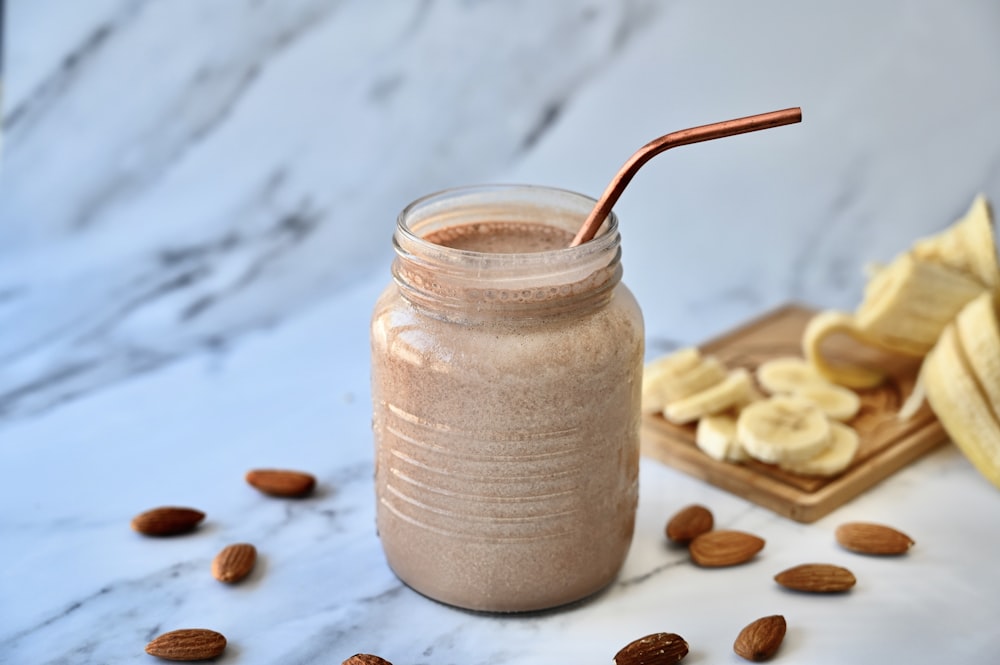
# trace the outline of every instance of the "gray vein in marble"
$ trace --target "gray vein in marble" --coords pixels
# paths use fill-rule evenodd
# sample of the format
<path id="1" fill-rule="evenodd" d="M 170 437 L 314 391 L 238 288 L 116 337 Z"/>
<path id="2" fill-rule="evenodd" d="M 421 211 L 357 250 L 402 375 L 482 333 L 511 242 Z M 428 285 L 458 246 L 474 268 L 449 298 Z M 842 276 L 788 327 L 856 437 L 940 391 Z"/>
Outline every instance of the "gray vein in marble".
<path id="1" fill-rule="evenodd" d="M 94 28 L 64 56 L 56 71 L 52 73 L 15 106 L 5 113 L 0 123 L 5 134 L 30 132 L 34 124 L 41 121 L 45 113 L 54 106 L 60 103 L 70 87 L 76 83 L 78 75 L 119 30 L 126 28 L 129 23 L 149 0 L 133 0 L 119 12 L 101 22 Z"/>
<path id="2" fill-rule="evenodd" d="M 51 354 L 57 359 L 41 372 L 30 373 L 25 380 L 0 380 L 0 416 L 24 415 L 42 412 L 97 387 L 154 369 L 186 352 L 202 347 L 207 338 L 213 347 L 225 342 L 227 335 L 191 334 L 188 325 L 225 298 L 230 298 L 262 277 L 275 262 L 291 253 L 313 234 L 323 219 L 322 215 L 311 210 L 306 203 L 287 211 L 275 210 L 273 199 L 278 179 L 271 179 L 246 207 L 268 210 L 269 223 L 256 233 L 227 231 L 198 245 L 180 245 L 163 249 L 151 266 L 148 262 L 131 267 L 127 285 L 106 305 L 77 319 L 73 323 L 0 352 L 0 357 L 11 369 L 34 354 Z M 175 325 L 182 344 L 158 348 L 144 344 L 141 340 L 120 339 L 116 333 L 132 319 L 169 298 L 176 302 Z M 232 263 L 244 266 L 218 283 L 223 268 Z M 254 321 L 243 330 L 267 325 L 265 321 Z"/>
<path id="3" fill-rule="evenodd" d="M 130 195 L 156 180 L 228 119 L 268 62 L 309 30 L 315 28 L 337 4 L 329 2 L 315 2 L 299 14 L 277 13 L 281 20 L 266 24 L 273 32 L 264 36 L 254 48 L 251 58 L 227 63 L 202 64 L 192 75 L 185 88 L 177 91 L 176 99 L 162 110 L 161 117 L 151 119 L 153 129 L 145 143 L 148 156 L 140 172 L 107 182 L 76 215 L 74 226 L 85 226 L 99 218 L 104 209 L 113 205 L 121 196 Z M 183 132 L 164 132 L 159 128 L 175 126 L 177 118 L 189 118 Z M 199 110 L 193 109 L 191 100 L 197 100 Z M 205 99 L 213 100 L 211 104 L 204 104 Z M 167 137 L 167 142 L 160 139 L 161 134 Z"/>
<path id="4" fill-rule="evenodd" d="M 686 565 L 690 565 L 690 561 L 685 553 L 683 558 L 666 562 L 646 571 L 630 577 L 621 579 L 616 582 L 614 586 L 625 589 L 648 581 L 657 577 L 665 571 L 677 568 Z"/>
<path id="5" fill-rule="evenodd" d="M 141 626 L 132 620 L 137 612 L 128 601 L 137 593 L 149 597 L 152 592 L 166 590 L 170 582 L 206 566 L 204 561 L 188 561 L 172 565 L 139 578 L 107 584 L 86 596 L 73 600 L 60 610 L 30 626 L 16 632 L 0 643 L 0 652 L 14 657 L 23 651 L 29 653 L 36 649 L 43 651 L 34 641 L 46 640 L 44 651 L 48 656 L 43 665 L 95 663 L 107 662 L 115 647 L 124 634 L 131 634 L 139 648 L 159 633 L 161 628 L 159 624 L 151 623 Z M 66 648 L 49 638 L 54 631 L 74 630 L 75 618 L 85 616 L 96 630 L 82 631 L 83 638 Z M 173 593 L 166 604 L 176 606 L 184 603 L 181 594 Z M 164 605 L 164 596 L 156 595 L 156 605 Z M 116 636 L 108 633 L 106 629 L 113 626 L 118 632 Z M 121 662 L 122 653 L 117 653 L 113 662 Z"/>
<path id="6" fill-rule="evenodd" d="M 20 241 L 30 250 L 70 229 L 82 241 L 62 270 L 70 279 L 37 285 L 16 272 L 0 273 L 0 292 L 18 295 L 0 301 L 0 318 L 30 323 L 0 342 L 0 357 L 14 360 L 0 377 L 0 414 L 6 419 L 41 413 L 66 401 L 194 352 L 230 347 L 244 334 L 273 324 L 368 269 L 389 252 L 387 236 L 369 233 L 344 241 L 347 224 L 370 219 L 391 220 L 406 201 L 429 190 L 476 179 L 523 157 L 561 120 L 561 112 L 592 77 L 629 44 L 659 6 L 646 2 L 612 3 L 572 13 L 534 6 L 543 25 L 540 33 L 490 52 L 484 70 L 437 72 L 438 41 L 428 35 L 451 20 L 489 36 L 494 6 L 464 7 L 427 2 L 415 5 L 399 21 L 385 23 L 374 9 L 352 7 L 361 33 L 379 24 L 387 41 L 359 41 L 360 55 L 369 58 L 362 76 L 345 68 L 308 70 L 305 77 L 338 89 L 337 101 L 366 118 L 392 113 L 398 126 L 373 125 L 358 132 L 333 124 L 328 132 L 305 132 L 294 124 L 311 102 L 329 104 L 322 95 L 293 106 L 261 104 L 286 84 L 281 64 L 332 35 L 328 17 L 340 4 L 314 0 L 277 4 L 253 4 L 234 0 L 213 5 L 212 20 L 254 25 L 208 46 L 202 32 L 173 70 L 162 70 L 148 53 L 163 41 L 163 23 L 182 31 L 205 22 L 191 5 L 135 3 L 105 21 L 59 72 L 52 73 L 9 122 L 5 186 L 0 213 L 14 224 L 0 228 L 1 250 L 15 257 Z M 324 171 L 273 148 L 252 163 L 253 180 L 232 184 L 227 179 L 234 136 L 278 119 L 288 122 L 277 145 L 306 141 L 356 167 L 343 182 L 330 182 Z M 138 97 L 142 105 L 130 114 L 112 107 L 98 114 L 93 90 L 119 90 L 145 78 L 156 103 Z M 180 182 L 217 179 L 232 202 L 191 200 Z M 115 250 L 108 266 L 88 256 L 88 242 L 103 250 L 110 237 L 125 238 L 130 252 Z M 91 308 L 63 306 L 73 296 L 57 292 L 72 280 L 89 285 Z M 464 103 L 441 108 L 421 90 L 445 83 Z M 502 132 L 485 144 L 476 143 L 491 112 L 503 117 Z M 75 114 L 91 113 L 94 126 L 76 151 Z M 191 201 L 177 220 L 164 214 L 162 205 L 176 199 Z M 436 154 L 434 166 L 406 165 L 405 155 Z M 538 67 L 542 46 L 559 54 L 558 66 Z M 65 136 L 67 161 L 52 162 L 50 149 Z M 74 161 L 89 156 L 97 160 L 80 170 Z M 152 216 L 148 234 L 132 230 Z M 168 231 L 176 220 L 182 229 L 175 240 Z M 257 125 L 247 125 L 246 117 L 264 113 Z M 256 146 L 257 136 L 243 136 L 241 144 Z M 454 48 L 467 48 L 470 39 L 463 35 Z M 508 95 L 528 82 L 528 94 Z"/>

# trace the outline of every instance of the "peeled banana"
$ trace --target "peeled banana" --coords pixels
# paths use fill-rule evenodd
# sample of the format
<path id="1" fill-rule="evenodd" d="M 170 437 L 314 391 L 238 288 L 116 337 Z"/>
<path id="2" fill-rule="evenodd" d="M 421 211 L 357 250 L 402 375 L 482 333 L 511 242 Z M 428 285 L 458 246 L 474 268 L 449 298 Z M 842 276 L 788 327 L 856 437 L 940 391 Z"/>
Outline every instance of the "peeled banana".
<path id="1" fill-rule="evenodd" d="M 856 324 L 867 336 L 880 342 L 888 348 L 916 356 L 923 356 L 931 349 L 944 328 L 966 304 L 983 291 L 983 285 L 973 278 L 946 266 L 914 258 L 912 254 L 906 253 L 899 257 L 870 280 L 862 303 L 855 313 Z"/>
<path id="2" fill-rule="evenodd" d="M 966 215 L 940 234 L 917 241 L 909 251 L 903 253 L 887 266 L 872 269 L 862 302 L 853 314 L 824 312 L 811 321 L 803 337 L 803 353 L 818 371 L 831 381 L 853 388 L 875 387 L 887 377 L 878 367 L 838 364 L 828 359 L 822 347 L 825 340 L 842 333 L 867 347 L 923 358 L 934 345 L 944 329 L 965 305 L 985 291 L 997 298 L 1000 293 L 1000 272 L 995 245 L 990 207 L 982 196 L 976 198 Z"/>
<path id="3" fill-rule="evenodd" d="M 824 343 L 841 334 L 868 348 L 924 359 L 916 386 L 899 415 L 907 418 L 919 409 L 925 398 L 950 436 L 983 475 L 1000 488 L 1000 326 L 997 309 L 1000 304 L 1000 270 L 991 209 L 984 197 L 978 196 L 964 216 L 941 233 L 919 240 L 887 266 L 873 268 L 862 303 L 853 314 L 830 311 L 820 313 L 809 322 L 803 337 L 803 353 L 817 372 L 835 383 L 854 388 L 875 387 L 889 375 L 879 366 L 838 363 L 828 355 Z"/>

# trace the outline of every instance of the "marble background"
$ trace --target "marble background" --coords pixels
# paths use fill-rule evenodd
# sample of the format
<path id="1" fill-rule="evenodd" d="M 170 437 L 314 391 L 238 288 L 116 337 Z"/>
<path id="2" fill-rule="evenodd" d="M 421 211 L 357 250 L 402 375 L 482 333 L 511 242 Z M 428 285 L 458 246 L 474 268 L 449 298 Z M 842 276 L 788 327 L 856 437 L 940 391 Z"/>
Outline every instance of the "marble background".
<path id="1" fill-rule="evenodd" d="M 680 149 L 647 164 L 619 203 L 627 280 L 644 309 L 650 355 L 704 339 L 790 299 L 822 307 L 851 307 L 860 297 L 865 263 L 882 260 L 960 216 L 978 191 L 1000 201 L 1000 5 L 991 1 L 798 3 L 725 1 L 375 2 L 320 0 L 15 0 L 6 2 L 0 193 L 0 467 L 5 473 L 0 523 L 0 663 L 151 663 L 141 648 L 156 633 L 186 625 L 217 627 L 232 641 L 224 663 L 337 663 L 356 651 L 372 651 L 398 664 L 605 662 L 628 640 L 659 629 L 683 633 L 694 646 L 690 662 L 738 662 L 729 645 L 741 626 L 760 615 L 783 611 L 792 626 L 782 655 L 800 662 L 992 662 L 998 647 L 1000 496 L 948 445 L 814 526 L 794 524 L 651 461 L 643 461 L 638 536 L 620 581 L 603 596 L 577 609 L 531 618 L 482 617 L 437 606 L 402 587 L 386 568 L 373 527 L 366 320 L 387 277 L 395 215 L 411 199 L 435 189 L 482 182 L 532 182 L 598 195 L 622 162 L 646 140 L 684 127 L 792 106 L 803 107 L 803 124 Z M 905 562 L 847 559 L 866 583 L 849 597 L 819 600 L 778 593 L 769 577 L 804 557 L 845 558 L 830 541 L 836 523 L 865 516 L 908 528 L 921 545 Z M 695 570 L 659 536 L 666 516 L 692 500 L 712 505 L 722 525 L 754 531 L 768 539 L 767 557 L 749 567 L 719 573 Z M 132 514 L 161 503 L 200 505 L 210 516 L 196 536 L 151 544 L 126 529 Z M 322 480 L 316 498 L 289 504 L 260 498 L 240 480 L 247 467 L 267 465 L 311 468 Z M 220 546 L 238 539 L 258 543 L 263 561 L 246 585 L 223 589 L 203 571 Z"/>

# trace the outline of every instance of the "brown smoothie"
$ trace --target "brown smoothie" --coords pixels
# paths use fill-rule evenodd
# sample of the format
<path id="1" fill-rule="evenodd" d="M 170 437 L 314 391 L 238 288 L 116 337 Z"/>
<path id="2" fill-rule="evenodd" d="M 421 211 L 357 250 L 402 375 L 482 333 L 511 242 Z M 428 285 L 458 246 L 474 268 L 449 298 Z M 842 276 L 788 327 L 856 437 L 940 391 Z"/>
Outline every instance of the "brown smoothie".
<path id="1" fill-rule="evenodd" d="M 613 269 L 573 269 L 567 252 L 552 252 L 552 265 L 527 288 L 522 278 L 513 289 L 503 279 L 458 289 L 444 274 L 432 277 L 399 269 L 396 277 L 416 282 L 432 304 L 410 302 L 393 283 L 376 304 L 372 326 L 374 420 L 379 533 L 390 566 L 405 583 L 432 598 L 469 609 L 506 612 L 543 609 L 575 601 L 604 588 L 616 576 L 631 542 L 637 498 L 639 399 L 643 345 L 641 314 L 630 292 L 618 282 L 617 257 Z M 495 254 L 540 252 L 566 248 L 574 233 L 565 229 L 535 223 L 487 222 L 438 229 L 424 239 L 454 249 Z M 440 316 L 433 304 L 435 293 L 448 300 Z M 455 308 L 470 312 L 469 319 L 454 315 Z"/>
<path id="2" fill-rule="evenodd" d="M 436 244 L 459 250 L 492 253 L 527 253 L 557 250 L 568 247 L 574 236 L 567 230 L 541 224 L 510 222 L 483 222 L 474 224 L 439 229 L 426 235 L 424 239 Z"/>

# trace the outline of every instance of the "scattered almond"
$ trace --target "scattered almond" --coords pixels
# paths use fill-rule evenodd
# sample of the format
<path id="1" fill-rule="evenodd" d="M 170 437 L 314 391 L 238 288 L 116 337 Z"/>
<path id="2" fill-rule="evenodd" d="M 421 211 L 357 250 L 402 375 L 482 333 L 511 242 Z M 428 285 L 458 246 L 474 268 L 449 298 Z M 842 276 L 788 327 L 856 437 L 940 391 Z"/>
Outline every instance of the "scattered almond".
<path id="1" fill-rule="evenodd" d="M 797 591 L 816 593 L 831 593 L 844 592 L 855 586 L 856 578 L 848 569 L 830 564 L 803 564 L 788 569 L 775 576 L 775 581 L 782 586 Z"/>
<path id="2" fill-rule="evenodd" d="M 891 527 L 879 524 L 863 522 L 851 522 L 840 525 L 836 530 L 835 535 L 837 541 L 842 547 L 858 553 L 876 555 L 898 555 L 906 553 L 914 543 L 909 536 Z"/>
<path id="3" fill-rule="evenodd" d="M 149 654 L 163 659 L 177 661 L 194 661 L 214 658 L 222 654 L 226 647 L 227 641 L 223 635 L 215 631 L 204 629 L 181 629 L 162 634 L 147 644 L 144 650 Z"/>
<path id="4" fill-rule="evenodd" d="M 142 513 L 134 517 L 131 522 L 131 527 L 136 531 L 146 535 L 155 536 L 168 536 L 191 532 L 205 517 L 204 513 L 195 509 L 183 507 L 160 507 Z"/>
<path id="5" fill-rule="evenodd" d="M 654 633 L 633 641 L 621 649 L 614 658 L 615 665 L 669 665 L 679 662 L 688 654 L 689 648 L 687 642 L 679 635 L 672 633 Z"/>
<path id="6" fill-rule="evenodd" d="M 765 541 L 755 535 L 740 531 L 731 530 L 708 531 L 691 540 L 689 548 L 691 558 L 697 565 L 705 567 L 722 567 L 742 564 L 753 558 L 765 546 Z"/>
<path id="7" fill-rule="evenodd" d="M 700 505 L 694 504 L 686 507 L 677 512 L 668 522 L 665 528 L 666 537 L 675 543 L 686 544 L 698 536 L 712 530 L 714 523 L 713 515 L 710 510 Z"/>
<path id="8" fill-rule="evenodd" d="M 782 615 L 772 615 L 758 619 L 745 627 L 744 627 L 737 637 L 733 646 L 735 653 L 750 661 L 759 662 L 769 659 L 775 654 L 782 642 L 786 632 L 786 621 Z"/>
<path id="9" fill-rule="evenodd" d="M 255 566 L 257 555 L 256 548 L 251 544 L 240 543 L 230 545 L 222 549 L 212 561 L 212 574 L 217 580 L 227 583 L 236 583 L 248 576 Z"/>
<path id="10" fill-rule="evenodd" d="M 368 654 L 357 654 L 342 662 L 342 665 L 392 665 L 391 663 L 377 656 Z"/>
<path id="11" fill-rule="evenodd" d="M 315 477 L 305 472 L 290 470 L 268 469 L 255 469 L 246 473 L 246 480 L 249 484 L 265 494 L 280 497 L 298 498 L 306 496 L 314 489 L 316 482 Z"/>

